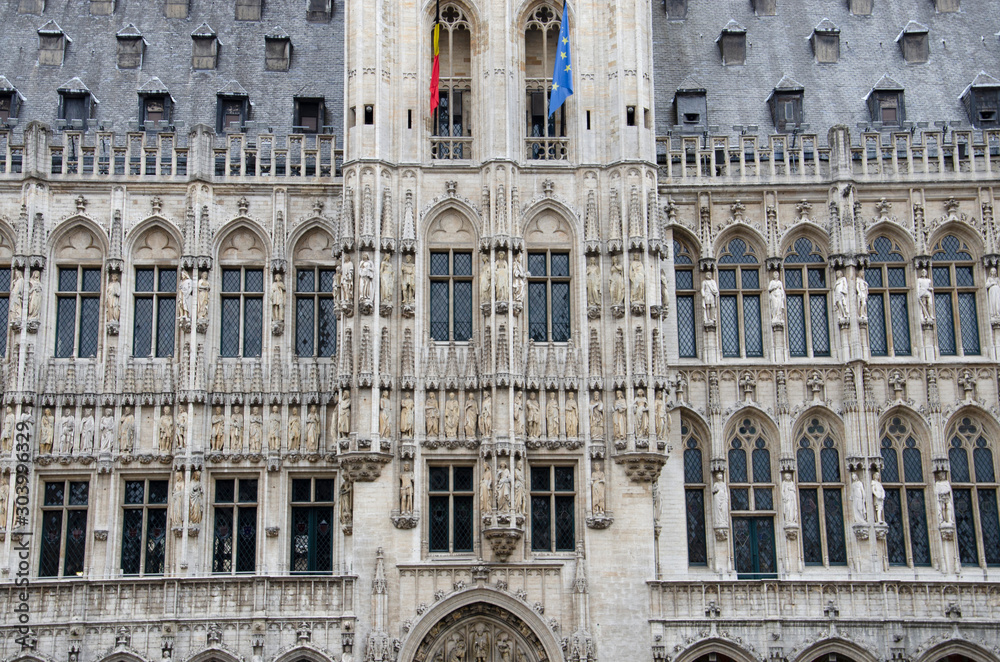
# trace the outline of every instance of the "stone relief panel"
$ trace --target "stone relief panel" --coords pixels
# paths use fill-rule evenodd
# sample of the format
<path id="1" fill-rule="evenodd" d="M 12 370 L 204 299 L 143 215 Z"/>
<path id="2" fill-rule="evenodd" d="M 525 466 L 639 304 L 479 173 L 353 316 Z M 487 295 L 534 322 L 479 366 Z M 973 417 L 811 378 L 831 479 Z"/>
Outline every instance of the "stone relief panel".
<path id="1" fill-rule="evenodd" d="M 450 614 L 433 626 L 422 642 L 414 658 L 415 662 L 490 662 L 494 660 L 505 662 L 545 662 L 549 659 L 538 637 L 523 621 L 501 607 L 484 603 L 475 603 Z"/>
<path id="2" fill-rule="evenodd" d="M 544 211 L 536 216 L 525 225 L 525 241 L 531 246 L 551 245 L 555 246 L 568 247 L 573 239 L 573 234 L 571 226 L 562 216 L 550 211 Z"/>
<path id="3" fill-rule="evenodd" d="M 298 241 L 295 248 L 294 257 L 295 261 L 317 261 L 330 260 L 332 257 L 333 245 L 333 237 L 326 231 L 321 228 L 314 228 L 305 233 Z"/>
<path id="4" fill-rule="evenodd" d="M 245 227 L 239 227 L 230 232 L 221 243 L 219 249 L 219 259 L 225 261 L 260 261 L 266 259 L 267 255 L 266 248 L 257 234 Z"/>
<path id="5" fill-rule="evenodd" d="M 461 245 L 472 245 L 476 240 L 476 232 L 471 222 L 462 214 L 454 210 L 446 210 L 439 215 L 430 223 L 427 233 L 428 242 L 438 244 Z"/>
<path id="6" fill-rule="evenodd" d="M 94 233 L 87 227 L 81 225 L 71 229 L 62 236 L 56 244 L 54 253 L 57 260 L 99 260 L 103 258 L 103 252 L 102 243 Z"/>
<path id="7" fill-rule="evenodd" d="M 180 257 L 181 249 L 171 234 L 161 227 L 153 226 L 143 232 L 135 243 L 134 254 L 136 261 L 151 261 L 176 260 Z"/>

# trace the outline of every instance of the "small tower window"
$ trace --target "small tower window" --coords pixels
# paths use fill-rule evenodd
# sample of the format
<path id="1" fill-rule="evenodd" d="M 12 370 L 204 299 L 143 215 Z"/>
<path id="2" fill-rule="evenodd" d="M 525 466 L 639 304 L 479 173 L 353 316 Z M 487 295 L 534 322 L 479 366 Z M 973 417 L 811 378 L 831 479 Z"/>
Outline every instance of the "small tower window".
<path id="1" fill-rule="evenodd" d="M 208 70 L 217 68 L 218 46 L 218 42 L 216 32 L 206 23 L 204 23 L 192 33 L 193 46 L 192 55 L 192 65 L 195 70 Z"/>
<path id="2" fill-rule="evenodd" d="M 722 31 L 717 41 L 723 61 L 723 65 L 741 65 L 745 64 L 746 56 L 746 29 L 740 25 L 735 20 L 731 20 Z"/>
<path id="3" fill-rule="evenodd" d="M 262 0 L 236 0 L 235 7 L 235 19 L 253 21 L 261 20 L 262 8 Z"/>
<path id="4" fill-rule="evenodd" d="M 54 21 L 49 21 L 38 30 L 39 40 L 39 52 L 38 61 L 40 65 L 59 66 L 63 65 L 66 45 L 71 41 Z"/>
<path id="5" fill-rule="evenodd" d="M 896 40 L 900 47 L 904 60 L 908 63 L 924 63 L 928 61 L 929 55 L 929 47 L 928 28 L 914 21 L 910 21 L 904 28 L 899 35 Z"/>
<path id="6" fill-rule="evenodd" d="M 308 0 L 307 11 L 307 21 L 312 22 L 328 22 L 332 15 L 332 4 L 331 0 Z"/>
<path id="7" fill-rule="evenodd" d="M 835 63 L 839 60 L 840 48 L 840 30 L 837 26 L 827 19 L 823 19 L 814 29 L 810 39 L 817 63 Z"/>
<path id="8" fill-rule="evenodd" d="M 291 50 L 291 44 L 289 36 L 278 27 L 273 33 L 265 36 L 265 69 L 269 71 L 288 71 L 289 67 Z"/>
<path id="9" fill-rule="evenodd" d="M 145 43 L 140 32 L 135 27 L 133 24 L 129 24 L 117 33 L 117 65 L 119 69 L 141 69 Z"/>
<path id="10" fill-rule="evenodd" d="M 1000 81 L 982 71 L 974 80 L 972 84 L 967 88 L 961 97 L 969 116 L 970 122 L 978 128 L 994 128 L 1000 125 L 1000 85 Z"/>
<path id="11" fill-rule="evenodd" d="M 60 96 L 58 113 L 58 117 L 69 129 L 87 131 L 87 121 L 92 118 L 92 104 L 93 100 L 89 90 L 80 79 L 75 77 L 66 83 L 57 90 Z"/>

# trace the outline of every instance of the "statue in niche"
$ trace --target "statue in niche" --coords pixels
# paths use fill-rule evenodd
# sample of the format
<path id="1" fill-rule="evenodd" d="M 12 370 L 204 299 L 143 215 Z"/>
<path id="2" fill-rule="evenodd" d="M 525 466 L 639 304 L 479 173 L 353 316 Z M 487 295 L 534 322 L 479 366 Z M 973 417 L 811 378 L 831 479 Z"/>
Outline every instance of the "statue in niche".
<path id="1" fill-rule="evenodd" d="M 406 392 L 400 407 L 400 435 L 404 438 L 412 438 L 414 435 L 414 402 L 411 394 Z"/>
<path id="2" fill-rule="evenodd" d="M 479 422 L 479 427 L 480 435 L 484 437 L 489 437 L 492 432 L 492 392 L 488 390 L 483 393 L 482 407 Z"/>
<path id="3" fill-rule="evenodd" d="M 591 483 L 592 510 L 594 515 L 600 516 L 605 514 L 606 510 L 606 478 L 603 469 L 603 464 L 598 462 L 594 466 L 592 472 Z"/>
<path id="4" fill-rule="evenodd" d="M 933 281 L 928 276 L 926 269 L 921 269 L 920 274 L 916 281 L 916 288 L 921 318 L 921 322 L 926 323 L 932 322 L 936 319 L 933 312 L 934 300 L 934 294 Z"/>
<path id="5" fill-rule="evenodd" d="M 526 285 L 526 277 L 521 258 L 513 258 L 513 301 L 523 304 Z"/>
<path id="6" fill-rule="evenodd" d="M 72 454 L 74 451 L 76 422 L 71 408 L 64 408 L 60 431 L 60 446 L 62 454 Z"/>
<path id="7" fill-rule="evenodd" d="M 229 450 L 233 452 L 240 452 L 243 447 L 243 435 L 244 419 L 242 411 L 239 406 L 234 406 L 232 412 L 230 419 L 229 442 Z"/>
<path id="8" fill-rule="evenodd" d="M 597 257 L 591 257 L 588 259 L 587 274 L 587 298 L 588 306 L 600 306 L 601 302 L 601 272 Z"/>
<path id="9" fill-rule="evenodd" d="M 549 392 L 546 397 L 546 436 L 553 439 L 559 437 L 559 411 L 558 394 L 555 392 Z"/>
<path id="10" fill-rule="evenodd" d="M 493 481 L 491 467 L 488 459 L 484 464 L 479 490 L 480 496 L 480 511 L 484 514 L 491 512 L 493 509 Z"/>
<path id="11" fill-rule="evenodd" d="M 460 416 L 460 408 L 456 397 L 456 393 L 453 391 L 448 393 L 444 409 L 444 427 L 445 437 L 449 439 L 457 439 Z"/>
<path id="12" fill-rule="evenodd" d="M 498 470 L 496 479 L 497 487 L 497 511 L 504 512 L 510 511 L 512 504 L 512 480 L 507 462 L 502 461 Z"/>
<path id="13" fill-rule="evenodd" d="M 135 439 L 135 426 L 134 411 L 130 408 L 124 410 L 123 415 L 119 424 L 119 442 L 120 452 L 124 454 L 130 454 L 133 452 Z"/>
<path id="14" fill-rule="evenodd" d="M 200 525 L 203 515 L 203 489 L 201 483 L 201 471 L 192 471 L 191 476 L 191 486 L 189 498 L 189 510 L 188 523 L 192 525 Z"/>
<path id="15" fill-rule="evenodd" d="M 655 430 L 656 435 L 659 440 L 665 440 L 669 433 L 667 423 L 666 406 L 662 391 L 661 394 L 654 395 L 655 400 L 654 404 Z"/>
<path id="16" fill-rule="evenodd" d="M 642 438 L 648 437 L 649 427 L 649 408 L 644 389 L 638 389 L 636 393 L 635 400 L 633 404 L 633 411 L 636 427 L 636 436 Z"/>
<path id="17" fill-rule="evenodd" d="M 415 300 L 415 269 L 412 255 L 407 254 L 404 259 L 401 270 L 402 304 L 412 306 Z"/>
<path id="18" fill-rule="evenodd" d="M 874 520 L 876 524 L 885 524 L 884 515 L 884 509 L 885 491 L 880 479 L 878 472 L 874 472 L 872 476 L 872 490 L 874 509 Z"/>
<path id="19" fill-rule="evenodd" d="M 638 254 L 633 254 L 631 261 L 629 273 L 630 287 L 630 296 L 633 303 L 645 303 L 645 268 Z"/>
<path id="20" fill-rule="evenodd" d="M 349 390 L 342 390 L 340 397 L 337 419 L 338 434 L 340 438 L 345 438 L 349 437 L 351 420 L 351 394 Z M 312 405 L 310 414 L 315 411 L 315 405 Z M 308 440 L 308 417 L 307 419 L 307 442 Z"/>
<path id="21" fill-rule="evenodd" d="M 22 272 L 18 269 L 11 269 L 12 281 L 8 298 L 8 302 L 9 318 L 12 322 L 20 320 L 22 315 L 22 308 L 24 293 L 24 284 Z"/>
<path id="22" fill-rule="evenodd" d="M 206 271 L 201 271 L 197 287 L 198 294 L 197 297 L 197 315 L 198 319 L 207 319 L 209 309 L 211 285 Z"/>
<path id="23" fill-rule="evenodd" d="M 946 471 L 934 471 L 935 479 L 935 484 L 934 489 L 938 504 L 939 518 L 940 524 L 947 526 L 953 524 L 952 488 L 948 479 Z"/>
<path id="24" fill-rule="evenodd" d="M 54 431 L 55 423 L 51 408 L 46 407 L 43 412 L 40 424 L 39 449 L 40 454 L 45 455 L 51 454 L 54 440 Z"/>
<path id="25" fill-rule="evenodd" d="M 100 431 L 100 453 L 109 453 L 113 450 L 116 428 L 115 420 L 113 414 L 113 410 L 109 408 L 105 408 L 104 413 L 101 419 L 99 427 Z"/>
<path id="26" fill-rule="evenodd" d="M 173 489 L 170 506 L 170 517 L 171 525 L 174 529 L 183 527 L 185 498 L 184 472 L 181 470 L 176 470 L 174 476 Z"/>
<path id="27" fill-rule="evenodd" d="M 512 649 L 513 647 L 511 641 L 505 636 L 497 637 L 496 646 L 497 651 L 499 654 L 500 658 L 499 662 L 511 662 L 512 658 Z"/>
<path id="28" fill-rule="evenodd" d="M 715 528 L 723 528 L 728 527 L 729 496 L 722 472 L 717 472 L 714 476 L 714 480 L 712 490 L 712 496 Z"/>
<path id="29" fill-rule="evenodd" d="M 250 414 L 248 434 L 249 440 L 249 453 L 260 454 L 263 448 L 263 419 L 258 406 L 253 406 Z"/>
<path id="30" fill-rule="evenodd" d="M 341 269 L 341 299 L 344 304 L 349 305 L 353 304 L 354 296 L 354 266 L 349 255 L 345 255 L 345 260 Z"/>
<path id="31" fill-rule="evenodd" d="M 298 452 L 301 448 L 301 421 L 299 407 L 293 407 L 288 423 L 288 450 L 291 452 Z"/>
<path id="32" fill-rule="evenodd" d="M 425 406 L 425 433 L 427 437 L 437 437 L 439 434 L 440 418 L 440 410 L 437 395 L 434 391 L 428 394 Z"/>
<path id="33" fill-rule="evenodd" d="M 572 439 L 579 436 L 579 416 L 576 393 L 572 391 L 568 391 L 566 396 L 565 417 L 564 416 L 565 424 L 566 436 Z"/>
<path id="34" fill-rule="evenodd" d="M 848 320 L 850 315 L 848 298 L 849 286 L 848 282 L 842 271 L 838 270 L 836 273 L 836 280 L 834 286 L 834 306 L 837 316 L 840 321 L 844 321 Z"/>
<path id="35" fill-rule="evenodd" d="M 537 397 L 537 392 L 532 391 L 527 402 L 527 434 L 529 438 L 538 439 L 541 435 L 541 423 L 540 406 Z"/>
<path id="36" fill-rule="evenodd" d="M 527 501 L 526 492 L 526 486 L 522 459 L 518 458 L 515 463 L 514 478 L 514 502 L 513 506 L 516 513 L 523 514 L 526 512 Z"/>
<path id="37" fill-rule="evenodd" d="M 622 442 L 626 439 L 627 431 L 627 404 L 622 391 L 617 390 L 613 410 L 613 436 L 616 442 Z"/>
<path id="38" fill-rule="evenodd" d="M 316 404 L 314 404 L 310 406 L 309 411 L 306 417 L 305 434 L 305 449 L 307 453 L 317 453 L 319 449 L 320 435 L 320 422 Z M 350 404 L 348 398 L 348 416 L 341 420 L 340 424 L 342 431 L 345 426 L 343 421 L 346 421 L 349 428 L 349 408 Z M 341 433 L 346 437 L 346 432 Z"/>
<path id="39" fill-rule="evenodd" d="M 465 411 L 464 430 L 466 438 L 475 438 L 476 434 L 478 419 L 478 407 L 474 393 L 468 392 L 465 395 Z"/>
<path id="40" fill-rule="evenodd" d="M 121 284 L 117 273 L 112 273 L 107 288 L 107 302 L 106 309 L 108 321 L 117 322 L 120 320 L 120 308 Z"/>
<path id="41" fill-rule="evenodd" d="M 483 624 L 478 624 L 472 634 L 474 662 L 488 662 L 490 649 L 490 636 Z"/>
<path id="42" fill-rule="evenodd" d="M 798 513 L 797 504 L 798 500 L 797 491 L 791 473 L 786 471 L 782 473 L 780 492 L 784 522 L 786 526 L 798 524 Z"/>
<path id="43" fill-rule="evenodd" d="M 703 310 L 703 316 L 704 324 L 711 325 L 715 323 L 719 292 L 718 285 L 711 273 L 706 273 L 703 279 L 701 290 Z"/>
<path id="44" fill-rule="evenodd" d="M 182 449 L 186 448 L 187 434 L 188 415 L 185 407 L 182 406 L 177 416 L 175 423 L 177 446 L 178 449 Z"/>
<path id="45" fill-rule="evenodd" d="M 489 256 L 484 253 L 481 257 L 481 261 L 479 273 L 479 291 L 480 303 L 489 303 L 491 299 L 491 282 Z"/>
<path id="46" fill-rule="evenodd" d="M 363 253 L 358 267 L 359 281 L 359 294 L 362 301 L 373 301 L 373 286 L 375 275 L 375 270 L 374 265 L 368 253 Z"/>
<path id="47" fill-rule="evenodd" d="M 93 414 L 93 410 L 85 407 L 80 428 L 81 433 L 80 440 L 80 452 L 87 454 L 92 453 L 94 448 L 95 435 L 96 431 L 96 425 Z"/>
<path id="48" fill-rule="evenodd" d="M 272 317 L 272 321 L 283 322 L 284 318 L 285 295 L 286 291 L 281 273 L 275 273 L 271 287 L 270 298 Z"/>
<path id="49" fill-rule="evenodd" d="M 6 530 L 8 527 L 8 507 L 10 486 L 9 483 L 9 478 L 0 474 L 0 530 Z"/>
<path id="50" fill-rule="evenodd" d="M 13 447 L 13 441 L 15 426 L 15 418 L 12 407 L 8 405 L 5 412 L 2 433 L 0 433 L 0 447 L 4 451 L 11 451 Z"/>
<path id="51" fill-rule="evenodd" d="M 857 473 L 851 473 L 851 496 L 850 496 L 853 515 L 856 523 L 861 524 L 867 523 L 867 511 L 865 487 L 863 483 L 858 477 Z"/>
<path id="52" fill-rule="evenodd" d="M 771 320 L 773 325 L 779 325 L 784 324 L 785 318 L 785 312 L 786 298 L 784 289 L 779 272 L 776 270 L 772 272 L 768 288 L 769 296 L 769 302 L 771 310 Z"/>
<path id="53" fill-rule="evenodd" d="M 213 451 L 220 452 L 225 449 L 225 439 L 224 435 L 225 427 L 225 421 L 221 407 L 216 406 L 211 420 L 211 448 Z"/>
<path id="54" fill-rule="evenodd" d="M 591 395 L 590 410 L 590 432 L 592 437 L 596 439 L 602 439 L 604 436 L 604 404 L 598 391 L 593 391 Z"/>
<path id="55" fill-rule="evenodd" d="M 523 395 L 522 391 L 517 391 L 515 395 L 514 404 L 514 431 L 516 435 L 523 436 L 525 432 L 524 414 Z"/>
<path id="56" fill-rule="evenodd" d="M 190 318 L 191 299 L 194 289 L 194 284 L 186 270 L 180 270 L 180 281 L 178 285 L 177 308 L 177 314 L 178 318 Z"/>
<path id="57" fill-rule="evenodd" d="M 341 483 L 339 492 L 340 504 L 340 523 L 343 525 L 351 525 L 353 522 L 353 483 L 345 476 Z"/>
<path id="58" fill-rule="evenodd" d="M 860 320 L 867 321 L 867 307 L 869 291 L 869 286 L 865 277 L 863 269 L 859 269 L 855 281 L 855 286 L 858 302 L 858 315 Z"/>
<path id="59" fill-rule="evenodd" d="M 379 436 L 385 439 L 391 438 L 391 425 L 390 414 L 391 404 L 388 390 L 383 390 L 381 394 L 379 405 Z"/>
<path id="60" fill-rule="evenodd" d="M 660 273 L 660 285 L 661 305 L 664 315 L 669 308 L 669 303 L 670 299 L 669 294 L 669 278 L 667 270 L 665 268 L 661 268 Z"/>
<path id="61" fill-rule="evenodd" d="M 495 292 L 497 301 L 508 301 L 510 298 L 508 267 L 505 252 L 502 251 L 497 254 L 495 265 Z"/>
<path id="62" fill-rule="evenodd" d="M 611 300 L 611 305 L 624 305 L 625 295 L 625 286 L 624 271 L 619 256 L 615 255 L 612 259 L 612 263 L 609 281 L 609 288 Z"/>
<path id="63" fill-rule="evenodd" d="M 992 322 L 1000 321 L 1000 278 L 995 267 L 991 267 L 986 283 L 990 317 Z"/>
<path id="64" fill-rule="evenodd" d="M 392 264 L 390 253 L 385 253 L 380 264 L 380 298 L 383 303 L 391 304 L 394 296 L 394 287 L 395 275 Z"/>
<path id="65" fill-rule="evenodd" d="M 280 451 L 281 447 L 281 417 L 279 409 L 277 405 L 272 405 L 268 421 L 268 449 L 274 451 Z"/>
<path id="66" fill-rule="evenodd" d="M 413 475 L 411 470 L 411 466 L 408 462 L 403 464 L 403 470 L 400 475 L 400 513 L 412 513 L 413 509 L 413 496 L 414 492 L 413 479 Z"/>
<path id="67" fill-rule="evenodd" d="M 43 294 L 43 287 L 40 281 L 40 272 L 33 269 L 28 286 L 28 320 L 36 320 L 39 318 Z"/>

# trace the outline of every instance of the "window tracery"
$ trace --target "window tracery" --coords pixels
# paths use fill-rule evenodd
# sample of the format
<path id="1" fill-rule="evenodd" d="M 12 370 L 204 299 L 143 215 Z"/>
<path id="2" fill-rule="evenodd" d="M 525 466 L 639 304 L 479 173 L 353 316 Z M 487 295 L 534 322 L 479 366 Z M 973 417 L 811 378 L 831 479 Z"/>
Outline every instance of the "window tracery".
<path id="1" fill-rule="evenodd" d="M 678 337 L 678 350 L 680 358 L 697 358 L 697 348 L 695 314 L 695 254 L 687 245 L 675 239 L 673 243 L 673 254 Z"/>
<path id="2" fill-rule="evenodd" d="M 754 416 L 745 416 L 740 419 L 729 437 L 729 448 L 727 456 L 729 469 L 730 508 L 732 519 L 734 552 L 736 571 L 741 578 L 760 578 L 775 577 L 777 572 L 774 538 L 774 487 L 770 453 L 764 429 Z"/>
<path id="3" fill-rule="evenodd" d="M 925 493 L 926 484 L 924 474 L 921 450 L 908 421 L 900 416 L 893 416 L 885 423 L 881 439 L 881 454 L 883 462 L 881 481 L 885 493 L 884 502 L 884 523 L 889 527 L 886 538 L 889 562 L 895 565 L 930 565 L 931 557 L 927 527 Z M 880 509 L 876 499 L 876 520 Z"/>
<path id="4" fill-rule="evenodd" d="M 932 252 L 932 279 L 934 287 L 934 304 L 939 350 L 942 355 L 980 355 L 980 345 L 976 293 L 975 261 L 968 245 L 954 235 L 947 235 L 936 244 Z"/>
<path id="5" fill-rule="evenodd" d="M 723 357 L 763 357 L 763 346 L 761 320 L 761 298 L 760 265 L 754 249 L 745 239 L 733 238 L 719 257 L 718 279 Z"/>
<path id="6" fill-rule="evenodd" d="M 883 235 L 875 238 L 869 245 L 869 267 L 863 274 L 869 288 L 867 304 L 869 345 L 873 356 L 907 356 L 911 354 L 908 300 L 907 269 L 904 256 L 899 245 L 888 237 Z"/>
<path id="7" fill-rule="evenodd" d="M 433 159 L 472 159 L 472 53 L 471 24 L 461 8 L 450 2 L 441 8 L 439 42 L 439 101 L 433 117 L 431 153 Z"/>
<path id="8" fill-rule="evenodd" d="M 949 435 L 949 458 L 951 490 L 953 498 L 954 516 L 960 561 L 968 565 L 1000 565 L 1000 522 L 997 499 L 998 487 L 995 459 L 988 436 L 980 421 L 967 415 L 956 422 Z M 945 492 L 935 485 L 940 508 L 947 508 L 947 503 L 941 504 Z M 942 522 L 947 524 L 947 513 L 941 513 Z"/>
<path id="9" fill-rule="evenodd" d="M 796 454 L 804 560 L 806 564 L 821 565 L 837 565 L 846 563 L 846 543 L 844 531 L 843 500 L 844 488 L 839 451 L 828 422 L 819 417 L 811 417 L 805 424 L 798 437 L 798 448 Z"/>
<path id="10" fill-rule="evenodd" d="M 708 561 L 706 538 L 705 509 L 705 497 L 707 486 L 705 475 L 704 458 L 699 435 L 687 416 L 681 415 L 681 428 L 682 444 L 684 449 L 683 458 L 685 491 L 686 520 L 688 543 L 688 564 L 693 565 L 706 565 Z"/>
<path id="11" fill-rule="evenodd" d="M 795 357 L 816 356 L 829 356 L 831 352 L 828 316 L 828 290 L 826 260 L 819 247 L 806 237 L 800 237 L 787 249 L 784 261 L 784 278 L 785 282 L 788 343 L 790 355 Z"/>

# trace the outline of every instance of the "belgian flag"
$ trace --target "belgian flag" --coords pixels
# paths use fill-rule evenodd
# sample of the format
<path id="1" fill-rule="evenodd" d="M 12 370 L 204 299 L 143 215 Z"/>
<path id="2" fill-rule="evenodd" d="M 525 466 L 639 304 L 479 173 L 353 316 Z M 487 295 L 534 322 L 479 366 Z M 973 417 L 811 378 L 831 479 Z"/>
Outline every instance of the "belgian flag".
<path id="1" fill-rule="evenodd" d="M 432 117 L 439 104 L 439 81 L 440 73 L 439 50 L 440 18 L 440 0 L 437 3 L 435 22 L 433 30 L 433 60 L 430 87 L 430 110 Z"/>

